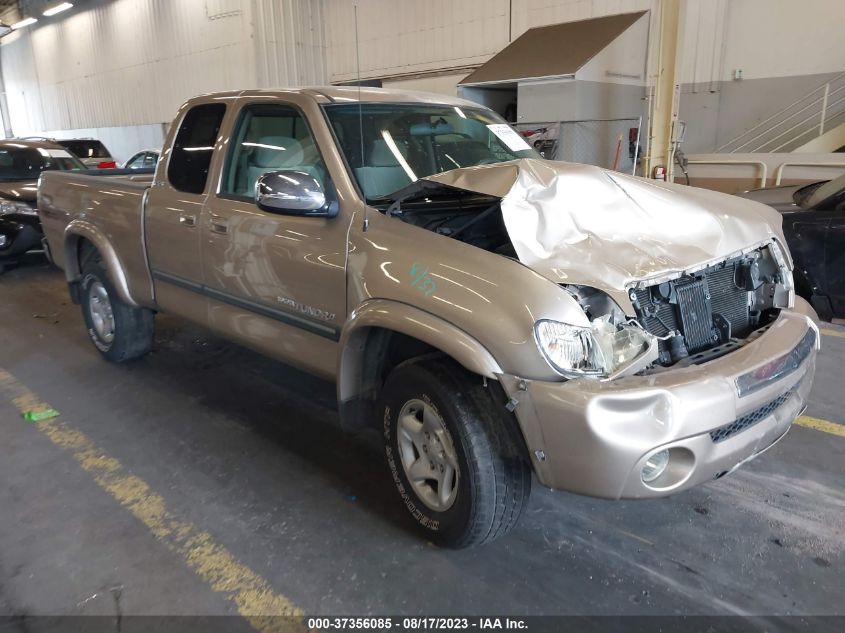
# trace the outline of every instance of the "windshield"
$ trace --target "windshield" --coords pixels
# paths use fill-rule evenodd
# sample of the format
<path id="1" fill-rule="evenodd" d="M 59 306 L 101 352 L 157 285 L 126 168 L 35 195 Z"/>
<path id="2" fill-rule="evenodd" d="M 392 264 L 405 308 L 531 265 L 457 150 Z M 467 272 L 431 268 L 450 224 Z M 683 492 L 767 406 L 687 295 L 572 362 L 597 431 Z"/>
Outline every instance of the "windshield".
<path id="1" fill-rule="evenodd" d="M 794 191 L 792 197 L 795 204 L 805 209 L 810 207 L 809 200 L 810 196 L 823 185 L 828 181 L 820 181 L 802 187 Z"/>
<path id="2" fill-rule="evenodd" d="M 817 183 L 817 186 L 809 186 L 813 187 L 803 199 L 801 206 L 812 207 L 822 210 L 831 210 L 839 208 L 843 201 L 843 193 L 845 193 L 845 175 L 827 182 Z"/>
<path id="3" fill-rule="evenodd" d="M 104 145 L 99 140 L 59 140 L 58 143 L 80 158 L 84 159 L 93 158 L 110 158 L 110 154 Z"/>
<path id="4" fill-rule="evenodd" d="M 67 151 L 62 149 L 42 148 L 35 148 L 23 146 L 12 146 L 6 145 L 0 148 L 0 180 L 37 180 L 41 172 L 47 170 L 82 170 L 86 167 Z"/>
<path id="5" fill-rule="evenodd" d="M 496 163 L 522 158 L 540 158 L 523 138 L 494 113 L 487 109 L 418 104 L 377 103 L 373 104 L 341 104 L 324 106 L 347 162 L 367 201 L 376 201 L 420 178 L 457 168 Z"/>

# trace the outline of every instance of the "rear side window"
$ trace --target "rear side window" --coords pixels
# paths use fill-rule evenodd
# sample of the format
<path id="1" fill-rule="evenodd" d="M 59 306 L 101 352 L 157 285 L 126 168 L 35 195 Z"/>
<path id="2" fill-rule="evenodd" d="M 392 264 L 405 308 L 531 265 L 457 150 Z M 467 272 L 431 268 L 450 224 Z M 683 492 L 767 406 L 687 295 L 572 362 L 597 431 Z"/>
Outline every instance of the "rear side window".
<path id="1" fill-rule="evenodd" d="M 189 111 L 183 120 L 176 136 L 167 171 L 167 179 L 175 189 L 188 193 L 201 194 L 205 188 L 214 147 L 225 111 L 225 104 L 216 103 L 196 106 Z"/>

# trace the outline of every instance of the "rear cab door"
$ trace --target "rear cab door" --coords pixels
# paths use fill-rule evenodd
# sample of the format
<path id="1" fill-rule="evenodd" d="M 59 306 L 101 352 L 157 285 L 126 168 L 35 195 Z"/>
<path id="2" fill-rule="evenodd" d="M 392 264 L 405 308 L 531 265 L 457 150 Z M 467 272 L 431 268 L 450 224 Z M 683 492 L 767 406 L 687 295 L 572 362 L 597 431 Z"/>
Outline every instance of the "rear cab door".
<path id="1" fill-rule="evenodd" d="M 348 236 L 354 206 L 348 196 L 339 195 L 337 183 L 347 177 L 318 104 L 311 96 L 295 93 L 253 93 L 246 93 L 239 99 L 215 193 L 207 197 L 202 227 L 205 284 L 209 302 L 209 325 L 226 336 L 274 357 L 331 379 L 335 374 L 337 343 L 346 315 L 346 267 Z M 305 172 L 318 180 L 327 194 L 339 204 L 336 217 L 308 217 L 275 213 L 258 209 L 255 200 L 256 181 L 263 173 L 285 170 Z"/>
<path id="2" fill-rule="evenodd" d="M 154 285 L 156 304 L 162 309 L 201 324 L 207 323 L 208 303 L 203 291 L 204 280 L 202 260 L 201 222 L 206 198 L 214 186 L 211 176 L 220 156 L 227 116 L 231 115 L 237 94 L 191 100 L 180 110 L 168 135 L 163 158 L 159 163 L 155 180 L 148 194 L 145 210 L 145 239 L 150 269 Z"/>

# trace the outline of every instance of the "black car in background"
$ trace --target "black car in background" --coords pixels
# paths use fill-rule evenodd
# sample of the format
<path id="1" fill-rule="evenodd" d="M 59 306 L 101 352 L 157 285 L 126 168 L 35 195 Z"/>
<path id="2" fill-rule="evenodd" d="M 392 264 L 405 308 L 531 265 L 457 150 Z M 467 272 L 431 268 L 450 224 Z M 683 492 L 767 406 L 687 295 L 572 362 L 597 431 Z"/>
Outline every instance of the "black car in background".
<path id="1" fill-rule="evenodd" d="M 47 170 L 82 170 L 86 167 L 65 148 L 52 142 L 9 139 L 0 141 L 0 273 L 9 264 L 14 262 L 27 251 L 41 248 L 43 235 L 36 209 L 37 184 L 40 174 Z"/>
<path id="2" fill-rule="evenodd" d="M 845 174 L 835 179 L 804 185 L 796 185 L 754 190 L 739 195 L 771 206 L 783 215 L 783 227 L 794 262 L 796 291 L 812 304 L 822 319 L 845 318 Z"/>

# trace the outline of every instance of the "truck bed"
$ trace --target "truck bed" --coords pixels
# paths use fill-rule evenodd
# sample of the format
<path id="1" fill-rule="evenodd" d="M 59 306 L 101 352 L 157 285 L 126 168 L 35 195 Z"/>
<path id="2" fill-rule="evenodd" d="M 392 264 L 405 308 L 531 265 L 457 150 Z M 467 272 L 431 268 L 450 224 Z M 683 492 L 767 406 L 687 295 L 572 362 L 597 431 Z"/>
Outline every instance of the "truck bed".
<path id="1" fill-rule="evenodd" d="M 66 229 L 73 222 L 84 236 L 87 228 L 96 229 L 108 238 L 112 252 L 103 256 L 115 256 L 120 264 L 119 270 L 125 271 L 127 288 L 134 303 L 147 304 L 152 301 L 152 289 L 143 238 L 143 199 L 153 180 L 153 170 L 89 170 L 77 172 L 47 171 L 42 174 L 39 182 L 37 207 L 53 260 L 61 269 L 78 265 L 78 251 L 81 245 L 78 239 L 66 239 Z"/>

